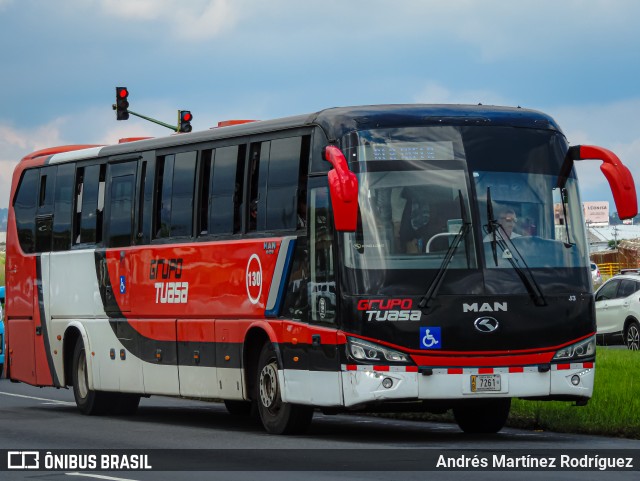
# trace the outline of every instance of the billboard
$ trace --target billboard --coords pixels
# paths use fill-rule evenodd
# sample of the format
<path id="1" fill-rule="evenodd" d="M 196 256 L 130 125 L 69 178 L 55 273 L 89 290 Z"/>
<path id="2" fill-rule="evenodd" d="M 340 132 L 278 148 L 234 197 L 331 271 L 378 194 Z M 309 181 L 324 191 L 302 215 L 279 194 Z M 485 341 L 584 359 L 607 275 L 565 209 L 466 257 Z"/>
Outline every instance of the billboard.
<path id="1" fill-rule="evenodd" d="M 597 202 L 583 202 L 583 208 L 585 223 L 589 226 L 609 226 L 609 203 L 606 201 L 599 201 Z"/>

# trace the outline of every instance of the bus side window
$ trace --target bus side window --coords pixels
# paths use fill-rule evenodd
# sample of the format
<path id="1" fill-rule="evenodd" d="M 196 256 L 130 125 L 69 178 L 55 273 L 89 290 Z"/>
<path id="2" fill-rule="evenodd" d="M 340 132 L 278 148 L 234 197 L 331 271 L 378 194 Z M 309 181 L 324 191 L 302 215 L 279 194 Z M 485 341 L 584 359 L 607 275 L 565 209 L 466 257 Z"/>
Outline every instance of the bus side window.
<path id="1" fill-rule="evenodd" d="M 36 214 L 39 173 L 39 169 L 32 169 L 24 172 L 23 176 L 14 201 L 14 205 L 19 242 L 22 249 L 25 253 L 33 253 L 35 248 L 35 218 Z"/>
<path id="2" fill-rule="evenodd" d="M 167 155 L 158 159 L 156 181 L 155 226 L 155 238 L 180 237 L 188 237 L 192 236 L 195 178 L 195 171 L 197 151 Z"/>
<path id="3" fill-rule="evenodd" d="M 91 244 L 101 242 L 102 238 L 102 214 L 104 206 L 104 179 L 105 165 L 91 165 L 84 168 L 84 173 L 78 196 L 78 204 L 81 200 L 80 219 L 80 232 L 76 243 L 85 244 Z"/>
<path id="4" fill-rule="evenodd" d="M 299 174 L 301 162 L 308 164 L 308 143 L 304 144 L 307 148 L 306 158 L 303 152 L 303 137 L 294 137 L 290 138 L 272 140 L 269 158 L 268 181 L 268 189 L 266 203 L 266 230 L 292 230 L 298 228 L 298 195 L 306 196 L 306 175 L 302 179 Z M 298 183 L 305 183 L 300 187 Z"/>
<path id="5" fill-rule="evenodd" d="M 57 166 L 48 166 L 40 169 L 40 181 L 38 197 L 38 206 L 36 218 L 36 252 L 47 252 L 51 251 L 53 220 L 54 200 Z"/>
<path id="6" fill-rule="evenodd" d="M 213 155 L 211 173 L 211 182 L 208 213 L 209 217 L 208 228 L 208 233 L 222 235 L 240 232 L 241 226 L 242 184 L 238 182 L 238 178 L 242 179 L 244 169 L 238 169 L 244 165 L 244 156 L 246 151 L 244 147 L 230 146 L 216 149 Z"/>
<path id="7" fill-rule="evenodd" d="M 310 232 L 310 272 L 309 295 L 311 311 L 311 320 L 317 322 L 335 322 L 337 306 L 337 297 L 333 247 L 333 231 L 329 209 L 329 193 L 327 187 L 312 189 L 310 193 L 310 208 L 309 212 Z"/>
<path id="8" fill-rule="evenodd" d="M 53 220 L 52 251 L 61 251 L 68 250 L 71 245 L 73 204 L 75 164 L 64 164 L 58 166 L 55 188 L 54 213 Z"/>
<path id="9" fill-rule="evenodd" d="M 175 155 L 168 155 L 158 159 L 156 169 L 156 180 L 154 218 L 154 238 L 164 238 L 169 237 L 170 233 L 171 217 L 171 207 L 173 180 L 173 171 L 175 159 Z"/>
<path id="10" fill-rule="evenodd" d="M 251 144 L 249 157 L 248 200 L 249 209 L 247 232 L 263 231 L 265 227 L 265 206 L 266 188 L 265 181 L 267 176 L 270 142 L 264 142 Z"/>
<path id="11" fill-rule="evenodd" d="M 125 247 L 131 245 L 132 240 L 135 184 L 137 165 L 136 160 L 131 162 L 121 163 L 110 165 L 109 179 L 108 206 L 106 213 L 108 217 L 108 227 L 105 242 L 107 247 Z"/>
<path id="12" fill-rule="evenodd" d="M 205 235 L 209 233 L 209 214 L 210 192 L 212 178 L 211 174 L 213 159 L 215 156 L 215 150 L 208 149 L 200 152 L 199 175 L 197 176 L 198 188 L 198 197 L 197 235 Z"/>
<path id="13" fill-rule="evenodd" d="M 173 189 L 171 205 L 171 237 L 192 237 L 193 225 L 194 193 L 195 183 L 195 172 L 197 152 L 193 151 L 176 154 L 174 168 Z"/>

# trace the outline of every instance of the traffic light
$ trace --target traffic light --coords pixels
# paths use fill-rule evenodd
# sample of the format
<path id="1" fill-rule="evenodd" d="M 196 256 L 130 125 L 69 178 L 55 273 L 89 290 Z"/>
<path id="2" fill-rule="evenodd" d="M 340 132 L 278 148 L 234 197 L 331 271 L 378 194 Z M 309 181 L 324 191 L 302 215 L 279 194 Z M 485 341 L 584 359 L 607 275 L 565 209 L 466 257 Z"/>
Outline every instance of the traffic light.
<path id="1" fill-rule="evenodd" d="M 184 110 L 178 110 L 178 132 L 187 133 L 192 131 L 192 127 L 190 123 L 193 117 L 190 111 Z"/>
<path id="2" fill-rule="evenodd" d="M 129 117 L 128 109 L 129 105 L 128 98 L 129 93 L 127 87 L 116 87 L 116 104 L 113 105 L 113 109 L 116 110 L 117 120 L 127 120 Z"/>

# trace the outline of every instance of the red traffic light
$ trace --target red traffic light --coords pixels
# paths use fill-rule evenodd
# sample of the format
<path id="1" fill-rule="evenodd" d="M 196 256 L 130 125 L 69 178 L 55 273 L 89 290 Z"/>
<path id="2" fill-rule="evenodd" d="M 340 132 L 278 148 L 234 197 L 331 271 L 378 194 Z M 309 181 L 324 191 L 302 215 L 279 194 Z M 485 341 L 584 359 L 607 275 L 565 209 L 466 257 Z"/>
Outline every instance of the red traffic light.
<path id="1" fill-rule="evenodd" d="M 184 110 L 178 110 L 178 123 L 177 132 L 187 133 L 192 131 L 192 127 L 190 124 L 193 118 L 193 116 L 190 111 Z"/>
<path id="2" fill-rule="evenodd" d="M 129 117 L 128 109 L 129 107 L 129 103 L 127 99 L 129 94 L 127 87 L 116 87 L 116 104 L 112 107 L 116 110 L 117 120 L 127 120 Z"/>

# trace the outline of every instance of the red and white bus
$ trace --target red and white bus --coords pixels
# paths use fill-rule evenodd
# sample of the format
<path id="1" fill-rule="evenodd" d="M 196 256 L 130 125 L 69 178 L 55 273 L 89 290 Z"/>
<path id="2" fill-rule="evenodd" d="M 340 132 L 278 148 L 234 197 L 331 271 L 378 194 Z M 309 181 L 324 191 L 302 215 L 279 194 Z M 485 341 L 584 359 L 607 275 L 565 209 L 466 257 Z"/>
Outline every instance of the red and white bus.
<path id="1" fill-rule="evenodd" d="M 299 433 L 309 425 L 315 408 L 325 412 L 393 410 L 441 411 L 451 409 L 464 432 L 496 432 L 504 426 L 512 398 L 563 400 L 585 404 L 592 394 L 595 369 L 595 313 L 585 229 L 574 162 L 585 158 L 602 160 L 621 218 L 636 216 L 637 204 L 632 175 L 610 151 L 592 146 L 570 146 L 553 118 L 539 112 L 517 108 L 475 106 L 393 105 L 327 109 L 313 114 L 227 126 L 204 131 L 106 146 L 68 146 L 39 151 L 25 157 L 14 171 L 8 223 L 6 328 L 8 378 L 38 386 L 73 387 L 78 408 L 86 414 L 135 412 L 141 396 L 162 395 L 222 399 L 231 413 L 258 413 L 268 433 Z"/>

